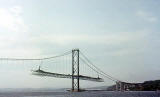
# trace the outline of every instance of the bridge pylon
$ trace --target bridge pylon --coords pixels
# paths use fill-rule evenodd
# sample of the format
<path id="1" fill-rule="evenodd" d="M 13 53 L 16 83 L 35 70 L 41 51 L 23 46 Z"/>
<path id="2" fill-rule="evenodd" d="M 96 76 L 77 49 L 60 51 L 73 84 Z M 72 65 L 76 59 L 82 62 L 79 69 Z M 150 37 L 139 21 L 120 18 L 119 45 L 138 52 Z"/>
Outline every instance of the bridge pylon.
<path id="1" fill-rule="evenodd" d="M 117 81 L 116 84 L 116 91 L 125 91 L 126 89 L 126 87 L 125 82 Z"/>
<path id="2" fill-rule="evenodd" d="M 80 85 L 79 80 L 79 49 L 73 49 L 72 52 L 72 91 L 76 91 L 79 92 L 80 90 L 79 83 Z"/>

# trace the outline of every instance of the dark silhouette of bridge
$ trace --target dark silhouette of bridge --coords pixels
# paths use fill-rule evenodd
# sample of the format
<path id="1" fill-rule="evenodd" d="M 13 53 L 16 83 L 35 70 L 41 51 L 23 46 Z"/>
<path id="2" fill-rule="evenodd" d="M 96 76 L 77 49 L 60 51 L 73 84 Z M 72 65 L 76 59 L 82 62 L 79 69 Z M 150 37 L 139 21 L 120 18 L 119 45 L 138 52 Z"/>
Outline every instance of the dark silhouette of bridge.
<path id="1" fill-rule="evenodd" d="M 71 74 L 60 73 L 54 72 L 50 72 L 46 70 L 43 70 L 39 64 L 39 68 L 36 70 L 32 70 L 32 74 L 35 75 L 40 76 L 44 76 L 60 78 L 67 78 L 72 79 L 72 91 L 80 91 L 80 80 L 85 80 L 97 82 L 104 82 L 104 79 L 100 77 L 104 77 L 116 83 L 116 90 L 118 91 L 122 91 L 126 90 L 129 86 L 133 85 L 132 83 L 124 82 L 117 79 L 107 74 L 99 68 L 92 63 L 79 49 L 73 49 L 73 50 L 62 54 L 57 56 L 42 58 L 34 58 L 36 59 L 32 58 L 30 59 L 14 58 L 0 58 L 0 60 L 5 60 L 18 61 L 22 60 L 27 61 L 37 60 L 41 61 L 53 59 L 60 57 L 61 57 L 71 54 L 71 66 L 72 64 L 71 69 L 72 67 L 71 72 Z M 97 73 L 98 76 L 97 77 L 86 75 L 88 74 L 80 74 L 80 61 L 81 61 L 87 66 L 94 72 Z"/>

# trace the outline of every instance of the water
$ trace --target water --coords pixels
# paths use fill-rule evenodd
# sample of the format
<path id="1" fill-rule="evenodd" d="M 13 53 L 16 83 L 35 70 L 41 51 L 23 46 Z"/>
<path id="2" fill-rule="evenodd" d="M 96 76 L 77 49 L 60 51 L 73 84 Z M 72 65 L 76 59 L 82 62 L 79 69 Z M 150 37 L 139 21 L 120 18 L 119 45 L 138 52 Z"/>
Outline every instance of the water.
<path id="1" fill-rule="evenodd" d="M 57 90 L 49 89 L 37 89 L 39 90 L 35 89 L 13 89 L 15 90 L 9 89 L 0 89 L 0 97 L 160 97 L 160 92 L 152 91 L 142 91 L 122 92 L 106 91 L 93 91 L 77 92 L 70 92 L 64 91 L 61 89 Z"/>

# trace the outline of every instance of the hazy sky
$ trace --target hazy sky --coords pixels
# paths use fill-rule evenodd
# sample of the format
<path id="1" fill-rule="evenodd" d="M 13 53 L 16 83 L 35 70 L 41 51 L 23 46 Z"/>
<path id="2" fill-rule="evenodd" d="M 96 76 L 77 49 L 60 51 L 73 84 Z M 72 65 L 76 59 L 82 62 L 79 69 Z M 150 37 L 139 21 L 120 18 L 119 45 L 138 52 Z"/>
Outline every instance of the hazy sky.
<path id="1" fill-rule="evenodd" d="M 57 55 L 74 48 L 79 48 L 93 63 L 104 71 L 108 74 L 119 79 L 123 81 L 136 82 L 142 82 L 146 80 L 154 80 L 160 78 L 160 67 L 159 69 L 160 63 L 160 51 L 159 53 L 160 47 L 160 12 L 159 14 L 160 6 L 160 0 L 0 0 L 0 57 L 33 58 L 51 56 Z M 5 65 L 4 68 L 0 68 L 1 75 L 0 80 L 0 87 L 47 87 L 70 87 L 70 80 L 65 80 L 69 84 L 60 84 L 65 82 L 59 79 L 50 78 L 46 79 L 34 78 L 30 78 L 30 75 L 26 77 L 21 73 L 17 74 L 15 69 L 11 68 L 9 70 L 5 69 Z M 109 85 L 109 81 L 108 83 L 103 83 L 103 85 Z M 6 65 L 7 69 L 11 66 Z"/>

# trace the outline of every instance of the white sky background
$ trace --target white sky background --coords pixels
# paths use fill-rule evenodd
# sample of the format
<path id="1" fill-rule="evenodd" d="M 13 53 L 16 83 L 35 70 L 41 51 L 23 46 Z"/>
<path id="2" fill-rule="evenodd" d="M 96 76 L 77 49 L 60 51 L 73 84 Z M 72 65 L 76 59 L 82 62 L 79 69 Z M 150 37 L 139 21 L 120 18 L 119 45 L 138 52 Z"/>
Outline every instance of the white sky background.
<path id="1" fill-rule="evenodd" d="M 160 31 L 159 26 L 159 18 L 160 16 L 159 11 L 160 7 L 159 6 L 160 2 L 155 0 L 136 0 L 132 1 L 128 0 L 22 0 L 0 0 L 0 57 L 32 58 L 51 56 L 57 55 L 74 48 L 78 48 L 89 57 L 92 62 L 108 74 L 121 80 L 132 82 L 142 82 L 146 80 L 154 80 L 160 77 L 159 70 L 159 59 L 160 55 L 159 50 L 160 49 L 159 42 Z M 70 80 L 66 80 L 69 84 L 61 84 L 64 80 L 51 78 L 45 79 L 38 78 L 32 77 L 28 75 L 29 71 L 23 75 L 23 71 L 20 66 L 18 70 L 10 68 L 9 71 L 3 68 L 0 69 L 1 73 L 0 83 L 0 87 L 5 88 L 14 88 L 33 87 L 37 88 L 52 87 L 54 88 L 59 87 L 70 87 Z M 97 85 L 108 85 L 112 83 L 108 81 L 108 82 L 101 84 L 94 84 Z M 16 76 L 12 80 L 8 80 L 14 76 Z M 8 65 L 6 65 L 6 67 L 11 67 Z"/>

